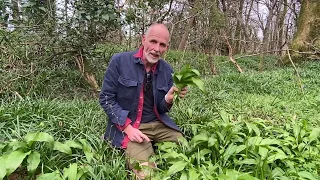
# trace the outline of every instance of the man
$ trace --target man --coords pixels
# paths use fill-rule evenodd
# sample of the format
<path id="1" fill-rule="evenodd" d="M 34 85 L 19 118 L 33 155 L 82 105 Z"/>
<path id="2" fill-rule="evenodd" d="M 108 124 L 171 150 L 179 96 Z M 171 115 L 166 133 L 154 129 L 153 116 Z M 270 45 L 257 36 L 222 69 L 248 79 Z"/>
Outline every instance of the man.
<path id="1" fill-rule="evenodd" d="M 114 146 L 124 148 L 129 161 L 129 168 L 132 169 L 132 164 L 133 160 L 141 163 L 141 165 L 154 166 L 149 160 L 149 157 L 154 154 L 151 142 L 177 141 L 177 138 L 182 136 L 180 129 L 166 113 L 169 111 L 172 106 L 174 98 L 174 92 L 179 92 L 179 97 L 184 97 L 187 92 L 187 88 L 184 88 L 179 91 L 173 84 L 172 76 L 173 70 L 169 64 L 160 58 L 168 49 L 169 37 L 169 30 L 162 24 L 154 24 L 149 27 L 146 33 L 142 38 L 142 46 L 137 52 L 125 52 L 116 54 L 112 57 L 104 78 L 102 89 L 100 95 L 100 103 L 109 118 L 109 120 L 104 138 L 111 141 Z M 143 178 L 143 172 L 132 170 L 141 178 Z"/>

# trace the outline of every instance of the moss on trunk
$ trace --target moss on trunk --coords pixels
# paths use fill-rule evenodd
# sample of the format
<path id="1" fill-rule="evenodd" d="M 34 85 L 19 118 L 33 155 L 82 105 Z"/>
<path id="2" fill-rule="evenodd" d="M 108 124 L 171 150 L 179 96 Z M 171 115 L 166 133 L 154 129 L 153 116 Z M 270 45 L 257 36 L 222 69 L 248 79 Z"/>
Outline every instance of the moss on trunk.
<path id="1" fill-rule="evenodd" d="M 293 51 L 306 52 L 314 52 L 315 48 L 319 49 L 320 41 L 320 0 L 303 0 L 297 23 L 297 32 L 295 33 L 291 48 L 293 50 L 291 53 L 291 57 L 294 62 L 298 62 L 309 59 L 311 54 L 307 53 L 299 53 Z M 290 62 L 287 55 L 283 58 L 283 62 L 286 63 Z M 317 55 L 316 54 L 312 56 L 318 56 L 314 59 L 319 59 L 319 54 Z"/>

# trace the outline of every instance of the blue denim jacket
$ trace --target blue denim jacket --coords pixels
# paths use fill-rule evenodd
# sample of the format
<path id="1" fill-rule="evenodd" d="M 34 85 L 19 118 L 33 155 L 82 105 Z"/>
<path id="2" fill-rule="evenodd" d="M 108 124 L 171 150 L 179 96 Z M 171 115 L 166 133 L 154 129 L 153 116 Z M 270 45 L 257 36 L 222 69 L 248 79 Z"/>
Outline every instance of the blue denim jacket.
<path id="1" fill-rule="evenodd" d="M 129 123 L 138 129 L 140 123 L 137 119 L 137 115 L 139 110 L 138 105 L 141 109 L 141 100 L 139 104 L 139 98 L 144 98 L 140 95 L 143 86 L 143 82 L 146 71 L 143 63 L 140 57 L 136 56 L 139 52 L 142 53 L 142 48 L 138 51 L 132 52 L 125 52 L 116 54 L 112 57 L 104 77 L 103 84 L 100 95 L 100 104 L 108 116 L 108 123 L 104 137 L 106 140 L 110 140 L 114 146 L 119 147 L 126 148 L 125 139 L 128 139 L 125 133 L 118 128 L 119 126 L 123 126 L 128 123 L 128 118 L 132 121 Z M 156 67 L 152 81 L 153 85 L 155 111 L 158 116 L 159 120 L 169 127 L 176 130 L 181 131 L 178 127 L 166 113 L 168 112 L 170 108 L 166 103 L 164 98 L 166 94 L 173 85 L 172 75 L 173 71 L 172 67 L 167 62 L 160 58 Z"/>

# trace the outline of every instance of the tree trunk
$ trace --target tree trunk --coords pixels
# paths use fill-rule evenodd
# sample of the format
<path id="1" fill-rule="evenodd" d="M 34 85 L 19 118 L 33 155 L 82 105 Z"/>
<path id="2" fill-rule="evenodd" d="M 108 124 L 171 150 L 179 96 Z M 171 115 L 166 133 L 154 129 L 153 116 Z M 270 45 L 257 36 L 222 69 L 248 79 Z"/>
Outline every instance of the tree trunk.
<path id="1" fill-rule="evenodd" d="M 91 87 L 93 91 L 93 93 L 97 96 L 99 92 L 99 87 L 95 78 L 94 74 L 93 74 L 88 62 L 87 61 L 85 57 L 80 54 L 79 54 L 77 55 L 76 56 L 76 62 L 79 70 L 82 75 L 86 81 Z"/>
<path id="2" fill-rule="evenodd" d="M 262 51 L 265 52 L 269 50 L 270 30 L 272 20 L 274 13 L 273 15 L 274 8 L 277 2 L 278 1 L 274 0 L 273 4 L 269 7 L 268 6 L 269 14 L 267 20 L 266 25 L 263 32 L 263 46 Z M 264 59 L 263 54 L 261 54 L 259 66 L 259 71 L 263 71 L 264 63 Z"/>
<path id="3" fill-rule="evenodd" d="M 277 49 L 282 50 L 282 49 L 286 42 L 285 36 L 284 36 L 286 31 L 285 30 L 284 21 L 285 23 L 285 17 L 288 10 L 287 1 L 288 0 L 283 0 L 283 11 L 281 13 L 281 17 L 280 15 L 279 19 L 280 17 L 278 27 L 280 29 L 279 34 L 278 41 L 279 41 Z M 279 55 L 281 55 L 281 51 L 280 50 Z"/>
<path id="4" fill-rule="evenodd" d="M 178 49 L 180 50 L 184 50 L 184 47 L 185 49 L 187 43 L 190 30 L 192 27 L 194 23 L 195 17 L 191 17 L 188 22 L 187 27 L 185 30 L 180 42 L 179 45 Z"/>
<path id="5" fill-rule="evenodd" d="M 297 30 L 294 37 L 291 48 L 296 51 L 303 52 L 314 51 L 315 53 L 311 56 L 307 57 L 306 53 L 292 52 L 291 57 L 294 62 L 297 62 L 305 60 L 308 58 L 311 59 L 315 59 L 320 60 L 320 55 L 319 51 L 320 47 L 320 30 L 319 32 L 320 26 L 320 1 L 316 0 L 303 0 L 302 3 L 300 12 L 299 16 L 297 20 Z M 284 61 L 286 63 L 290 62 L 287 56 L 286 58 L 285 56 Z"/>
<path id="6" fill-rule="evenodd" d="M 188 35 L 189 37 L 190 30 L 193 26 L 195 19 L 195 17 L 193 11 L 194 11 L 193 8 L 195 7 L 191 8 L 190 8 L 189 12 L 192 17 L 189 18 L 187 26 L 185 30 L 184 29 L 184 33 L 179 44 L 178 50 L 184 50 L 186 46 L 188 39 Z M 195 4 L 194 1 L 195 0 L 189 0 L 190 6 L 193 6 Z"/>
<path id="7" fill-rule="evenodd" d="M 243 23 L 242 16 L 244 0 L 240 0 L 239 3 L 239 7 L 236 17 L 237 15 L 237 21 L 235 33 L 235 39 L 233 44 L 234 50 L 235 52 L 233 53 L 237 54 L 239 53 L 241 48 L 240 46 L 241 40 L 240 42 L 241 36 L 240 38 L 241 31 L 241 27 L 244 33 L 246 33 L 244 28 L 243 30 L 244 25 L 243 27 L 242 25 Z"/>
<path id="8" fill-rule="evenodd" d="M 14 0 L 16 1 L 13 1 L 12 13 L 12 17 L 15 22 L 19 21 L 20 20 L 20 16 L 19 5 L 20 4 L 19 0 Z"/>

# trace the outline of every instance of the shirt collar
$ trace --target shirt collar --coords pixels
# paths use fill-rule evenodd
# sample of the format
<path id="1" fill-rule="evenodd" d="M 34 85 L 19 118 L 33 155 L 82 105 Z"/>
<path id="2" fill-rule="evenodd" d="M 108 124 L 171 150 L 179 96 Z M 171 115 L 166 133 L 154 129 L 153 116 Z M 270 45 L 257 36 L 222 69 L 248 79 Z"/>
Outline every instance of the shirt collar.
<path id="1" fill-rule="evenodd" d="M 144 47 L 142 45 L 137 52 L 133 55 L 135 57 L 135 61 L 134 59 L 135 63 L 141 62 L 140 63 L 141 65 L 141 63 L 143 64 L 142 60 L 143 56 L 143 51 Z M 153 73 L 155 72 L 159 62 L 159 60 L 151 69 Z"/>

